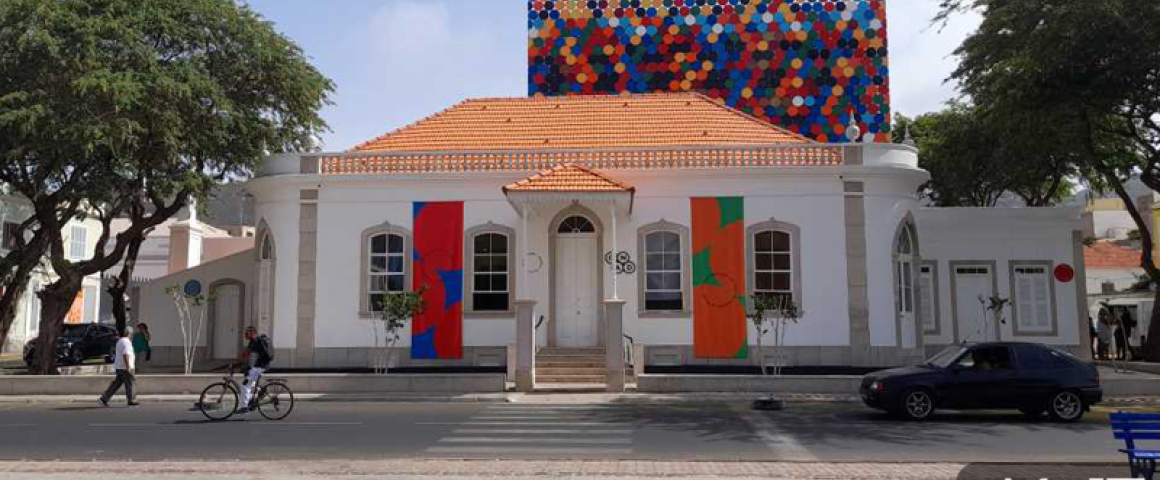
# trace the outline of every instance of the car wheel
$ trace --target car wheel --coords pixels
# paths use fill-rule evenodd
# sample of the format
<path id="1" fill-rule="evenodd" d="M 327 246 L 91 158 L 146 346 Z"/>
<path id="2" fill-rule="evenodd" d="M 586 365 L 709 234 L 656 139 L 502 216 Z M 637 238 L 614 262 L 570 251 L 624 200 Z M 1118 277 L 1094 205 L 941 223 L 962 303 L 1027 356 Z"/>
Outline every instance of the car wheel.
<path id="1" fill-rule="evenodd" d="M 1061 391 L 1052 396 L 1049 405 L 1048 412 L 1053 420 L 1063 422 L 1074 422 L 1079 420 L 1084 415 L 1084 405 L 1079 395 L 1071 391 Z"/>
<path id="2" fill-rule="evenodd" d="M 1040 407 L 1020 407 L 1019 410 L 1022 414 L 1030 419 L 1039 419 L 1044 412 L 1044 408 Z"/>
<path id="3" fill-rule="evenodd" d="M 79 348 L 75 348 L 70 352 L 69 357 L 69 363 L 72 365 L 80 365 L 84 363 L 85 357 L 82 350 Z"/>
<path id="4" fill-rule="evenodd" d="M 935 410 L 935 404 L 932 396 L 929 391 L 922 389 L 915 389 L 907 392 L 903 397 L 900 413 L 907 419 L 918 421 L 926 420 L 932 416 Z"/>

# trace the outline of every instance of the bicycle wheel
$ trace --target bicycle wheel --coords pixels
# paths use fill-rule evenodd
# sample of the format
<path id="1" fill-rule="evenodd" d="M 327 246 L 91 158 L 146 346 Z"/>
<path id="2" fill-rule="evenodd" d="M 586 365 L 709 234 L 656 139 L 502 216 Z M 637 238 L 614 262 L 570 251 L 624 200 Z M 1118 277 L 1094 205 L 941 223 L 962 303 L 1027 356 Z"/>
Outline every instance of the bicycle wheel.
<path id="1" fill-rule="evenodd" d="M 198 407 L 202 414 L 211 420 L 217 421 L 226 420 L 234 414 L 238 406 L 238 393 L 234 387 L 224 382 L 208 385 L 202 392 L 198 402 Z"/>
<path id="2" fill-rule="evenodd" d="M 292 392 L 287 385 L 280 383 L 271 383 L 262 387 L 258 395 L 258 409 L 262 416 L 270 420 L 279 420 L 283 419 L 290 414 L 294 407 L 294 397 Z"/>

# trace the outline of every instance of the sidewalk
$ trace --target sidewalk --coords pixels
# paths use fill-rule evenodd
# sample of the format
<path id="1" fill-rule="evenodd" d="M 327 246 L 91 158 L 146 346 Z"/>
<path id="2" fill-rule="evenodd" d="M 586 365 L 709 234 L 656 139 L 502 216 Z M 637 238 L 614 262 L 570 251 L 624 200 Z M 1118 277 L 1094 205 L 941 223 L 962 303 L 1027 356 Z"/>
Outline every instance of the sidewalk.
<path id="1" fill-rule="evenodd" d="M 553 393 L 531 394 L 509 392 L 501 393 L 460 394 L 456 393 L 387 393 L 323 394 L 295 393 L 295 400 L 302 402 L 377 403 L 513 403 L 538 404 L 658 405 L 720 403 L 748 403 L 767 394 L 755 393 L 644 394 L 640 393 Z M 27 403 L 93 403 L 100 392 L 89 395 L 40 395 L 34 396 L 0 395 L 0 404 Z M 860 398 L 852 395 L 818 394 L 780 394 L 776 397 L 791 404 L 838 403 L 862 405 Z M 1126 397 L 1106 397 L 1099 407 L 1127 407 L 1160 406 L 1160 397 L 1142 396 Z M 138 399 L 144 403 L 180 403 L 191 404 L 197 401 L 199 395 L 139 395 Z M 112 403 L 116 405 L 121 397 L 116 397 Z"/>
<path id="2" fill-rule="evenodd" d="M 700 462 L 582 461 L 497 461 L 400 460 L 394 461 L 314 462 L 236 462 L 219 464 L 202 462 L 128 463 L 101 462 L 98 474 L 94 474 L 94 463 L 47 462 L 43 463 L 0 463 L 0 479 L 67 478 L 76 479 L 175 478 L 220 478 L 313 479 L 363 477 L 415 478 L 430 477 L 457 478 L 497 478 L 593 477 L 604 478 L 745 478 L 814 480 L 828 479 L 923 480 L 954 480 L 965 466 L 961 464 L 855 464 L 809 463 Z"/>
<path id="3" fill-rule="evenodd" d="M 93 463 L 47 462 L 0 463 L 0 480 L 65 479 L 113 480 L 155 478 L 196 479 L 251 478 L 296 480 L 364 477 L 402 479 L 421 478 L 503 478 L 524 479 L 553 477 L 623 479 L 681 478 L 686 479 L 867 480 L 936 480 L 1024 478 L 1128 478 L 1127 467 L 1122 464 L 1101 465 L 985 464 L 968 465 L 947 463 L 806 463 L 780 462 L 661 462 L 639 461 L 471 461 L 449 460 L 387 460 L 383 461 L 264 462 L 231 462 L 225 463 L 191 462 L 122 463 L 101 461 L 98 474 Z"/>

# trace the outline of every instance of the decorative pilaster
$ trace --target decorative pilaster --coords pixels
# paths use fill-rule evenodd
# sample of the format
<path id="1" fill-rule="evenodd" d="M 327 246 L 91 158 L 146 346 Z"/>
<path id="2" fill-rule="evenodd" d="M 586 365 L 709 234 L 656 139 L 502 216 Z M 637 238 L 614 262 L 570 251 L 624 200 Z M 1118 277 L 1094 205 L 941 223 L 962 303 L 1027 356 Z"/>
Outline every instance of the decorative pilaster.
<path id="1" fill-rule="evenodd" d="M 605 330 L 606 336 L 605 342 L 606 348 L 606 371 L 607 391 L 612 392 L 623 392 L 625 387 L 625 371 L 623 325 L 623 308 L 626 301 L 617 299 L 604 300 L 606 326 Z"/>

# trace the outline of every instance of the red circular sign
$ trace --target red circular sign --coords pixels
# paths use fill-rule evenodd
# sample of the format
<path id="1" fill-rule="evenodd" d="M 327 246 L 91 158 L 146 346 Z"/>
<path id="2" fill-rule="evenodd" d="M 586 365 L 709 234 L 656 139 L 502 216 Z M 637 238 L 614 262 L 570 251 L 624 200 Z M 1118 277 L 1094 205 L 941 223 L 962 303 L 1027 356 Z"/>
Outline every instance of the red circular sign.
<path id="1" fill-rule="evenodd" d="M 1075 275 L 1074 269 L 1068 264 L 1059 264 L 1054 270 L 1054 275 L 1057 280 L 1065 283 L 1069 282 L 1073 280 Z"/>

